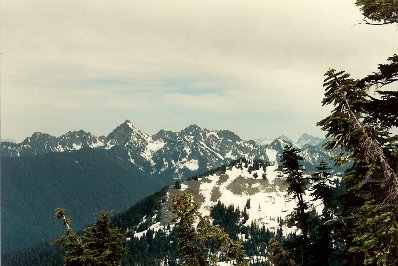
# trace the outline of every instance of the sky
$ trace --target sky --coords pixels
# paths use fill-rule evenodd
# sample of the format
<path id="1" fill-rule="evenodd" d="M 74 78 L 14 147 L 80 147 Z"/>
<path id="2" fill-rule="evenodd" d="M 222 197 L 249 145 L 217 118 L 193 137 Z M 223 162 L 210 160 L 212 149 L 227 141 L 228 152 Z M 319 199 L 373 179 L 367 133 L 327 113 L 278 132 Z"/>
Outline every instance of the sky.
<path id="1" fill-rule="evenodd" d="M 321 137 L 325 134 L 316 126 L 317 122 L 328 115 L 330 107 L 322 107 L 324 73 L 330 68 L 347 71 L 356 79 L 376 71 L 379 63 L 385 63 L 387 58 L 398 51 L 398 28 L 394 26 L 372 26 L 358 24 L 362 17 L 353 0 L 254 0 L 248 1 L 222 0 L 212 1 L 175 0 L 165 1 L 139 0 L 85 1 L 1 0 L 0 4 L 1 90 L 1 138 L 21 141 L 35 132 L 43 132 L 58 136 L 70 131 L 83 129 L 97 136 L 109 134 L 115 127 L 128 119 L 140 130 L 152 135 L 161 129 L 179 131 L 192 124 L 212 130 L 229 129 L 244 139 L 273 138 L 283 134 L 295 140 L 304 132 Z"/>

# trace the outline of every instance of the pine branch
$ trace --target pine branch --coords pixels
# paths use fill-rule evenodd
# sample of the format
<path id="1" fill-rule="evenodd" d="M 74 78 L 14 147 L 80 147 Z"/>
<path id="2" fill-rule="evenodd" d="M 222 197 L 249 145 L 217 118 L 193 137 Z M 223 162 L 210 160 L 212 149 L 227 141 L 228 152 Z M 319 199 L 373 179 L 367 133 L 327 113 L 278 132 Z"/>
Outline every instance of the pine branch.
<path id="1" fill-rule="evenodd" d="M 374 158 L 378 160 L 382 169 L 383 174 L 384 178 L 384 185 L 388 187 L 388 191 L 387 196 L 384 201 L 386 203 L 390 203 L 397 202 L 398 198 L 398 177 L 397 175 L 388 162 L 388 161 L 380 144 L 375 139 L 371 138 L 367 132 L 366 128 L 359 120 L 352 109 L 350 104 L 346 96 L 346 91 L 339 94 L 344 99 L 345 107 L 349 116 L 354 122 L 355 128 L 361 130 L 362 134 L 360 141 L 359 140 L 360 144 L 357 148 L 357 150 L 363 150 L 365 156 Z"/>

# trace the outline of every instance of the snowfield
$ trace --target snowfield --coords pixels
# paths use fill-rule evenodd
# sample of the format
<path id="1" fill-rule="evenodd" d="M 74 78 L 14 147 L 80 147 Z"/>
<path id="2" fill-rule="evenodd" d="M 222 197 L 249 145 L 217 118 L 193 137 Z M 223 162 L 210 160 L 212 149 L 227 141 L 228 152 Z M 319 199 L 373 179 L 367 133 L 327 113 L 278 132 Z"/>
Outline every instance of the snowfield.
<path id="1" fill-rule="evenodd" d="M 193 194 L 195 200 L 200 202 L 200 213 L 205 216 L 210 214 L 210 209 L 219 202 L 227 206 L 232 206 L 236 209 L 247 212 L 248 218 L 244 225 L 249 226 L 254 222 L 261 227 L 264 226 L 272 232 L 282 229 L 283 235 L 297 232 L 295 227 L 288 228 L 284 223 L 280 223 L 281 220 L 286 220 L 287 216 L 292 212 L 296 205 L 296 201 L 287 194 L 287 187 L 285 183 L 285 177 L 278 172 L 276 164 L 268 166 L 249 172 L 249 168 L 254 165 L 249 163 L 248 165 L 236 166 L 229 166 L 224 173 L 220 172 L 207 176 L 203 177 L 196 181 L 192 180 L 181 183 L 181 188 L 177 189 L 171 185 L 167 194 L 167 198 L 163 204 L 169 204 L 171 207 L 171 202 L 174 195 L 184 192 Z M 169 220 L 154 224 L 149 229 L 156 231 L 161 228 L 164 229 L 169 225 L 171 220 Z M 319 201 L 315 201 L 314 206 L 317 212 L 321 213 L 324 205 Z M 140 237 L 145 234 L 146 230 L 142 232 L 136 232 L 135 236 Z M 307 201 L 312 200 L 310 195 L 305 195 L 304 197 Z M 243 241 L 247 241 L 244 236 L 241 236 Z M 155 216 L 151 219 L 155 220 Z"/>

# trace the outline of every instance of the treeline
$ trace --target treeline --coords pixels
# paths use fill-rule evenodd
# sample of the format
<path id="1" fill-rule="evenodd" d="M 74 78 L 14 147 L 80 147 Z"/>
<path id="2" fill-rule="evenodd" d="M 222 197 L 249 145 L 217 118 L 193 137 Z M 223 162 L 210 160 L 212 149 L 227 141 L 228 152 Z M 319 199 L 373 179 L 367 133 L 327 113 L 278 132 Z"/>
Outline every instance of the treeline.
<path id="1" fill-rule="evenodd" d="M 198 180 L 203 177 L 204 177 L 218 173 L 225 173 L 228 168 L 236 167 L 241 169 L 245 168 L 249 168 L 249 172 L 252 173 L 250 172 L 254 170 L 258 170 L 261 168 L 265 169 L 266 166 L 270 166 L 271 164 L 270 162 L 265 160 L 259 159 L 253 159 L 253 160 L 245 158 L 246 157 L 242 157 L 234 160 L 232 160 L 227 164 L 223 165 L 219 167 L 213 168 L 200 174 L 195 175 L 188 178 L 187 177 L 188 182 L 190 180 Z"/>

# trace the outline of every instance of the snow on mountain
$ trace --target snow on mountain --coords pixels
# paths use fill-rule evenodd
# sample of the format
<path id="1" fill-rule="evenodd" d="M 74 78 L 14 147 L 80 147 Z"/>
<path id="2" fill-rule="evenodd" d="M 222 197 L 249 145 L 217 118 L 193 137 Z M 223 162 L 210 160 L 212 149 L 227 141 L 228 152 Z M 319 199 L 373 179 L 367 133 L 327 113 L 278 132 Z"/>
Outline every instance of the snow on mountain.
<path id="1" fill-rule="evenodd" d="M 192 125 L 179 132 L 173 132 L 161 130 L 152 137 L 152 141 L 160 143 L 161 147 L 152 153 L 151 161 L 153 161 L 151 172 L 171 176 L 176 179 L 205 171 L 217 167 L 230 161 L 245 156 L 253 158 L 267 159 L 264 149 L 252 141 L 244 141 L 231 131 L 224 130 L 220 131 L 214 131 L 203 129 L 196 125 Z"/>
<path id="2" fill-rule="evenodd" d="M 255 142 L 261 145 L 267 145 L 271 144 L 274 140 L 275 139 L 263 138 L 258 138 L 253 140 L 255 141 Z"/>
<path id="3" fill-rule="evenodd" d="M 93 148 L 102 147 L 104 139 L 103 137 L 96 137 L 89 133 L 82 130 L 78 131 L 71 131 L 57 138 L 45 133 L 36 132 L 31 135 L 33 136 L 26 138 L 22 143 L 2 142 L 1 145 L 1 155 L 5 157 L 12 157 L 33 155 L 37 155 L 52 152 L 61 152 L 77 150 L 84 148 Z"/>
<path id="4" fill-rule="evenodd" d="M 297 147 L 302 148 L 307 145 L 316 146 L 324 142 L 324 139 L 317 137 L 312 136 L 306 133 L 304 133 L 297 141 L 295 144 Z"/>
<path id="5" fill-rule="evenodd" d="M 285 143 L 293 143 L 293 141 L 291 139 L 284 135 L 282 135 L 276 138 L 284 142 Z"/>
<path id="6" fill-rule="evenodd" d="M 212 169 L 242 157 L 265 160 L 275 164 L 280 162 L 279 157 L 285 145 L 293 145 L 291 140 L 285 136 L 281 136 L 265 146 L 252 140 L 248 141 L 243 140 L 233 132 L 226 130 L 213 130 L 203 129 L 196 125 L 192 125 L 178 132 L 174 132 L 162 130 L 151 136 L 135 128 L 131 122 L 127 120 L 117 127 L 107 137 L 96 137 L 89 133 L 82 130 L 67 133 L 57 138 L 43 133 L 35 133 L 30 137 L 26 138 L 22 143 L 1 142 L 1 156 L 15 156 L 36 155 L 51 152 L 64 152 L 87 148 L 95 148 L 108 150 L 118 159 L 128 161 L 136 165 L 142 170 L 152 174 L 159 174 L 171 180 L 186 177 Z M 322 147 L 312 145 L 318 143 L 321 139 L 304 134 L 299 140 L 297 145 L 301 145 L 303 149 L 303 155 L 306 160 L 305 165 L 308 169 L 315 169 L 321 160 L 328 159 L 329 154 L 324 151 Z"/>
<path id="7" fill-rule="evenodd" d="M 180 189 L 170 186 L 167 193 L 161 204 L 161 210 L 152 217 L 143 219 L 146 223 L 148 218 L 154 221 L 149 227 L 149 229 L 156 231 L 161 229 L 165 231 L 172 222 L 173 216 L 171 213 L 172 200 L 175 195 L 184 192 L 190 193 L 194 196 L 194 200 L 200 203 L 200 212 L 203 215 L 210 215 L 210 208 L 214 206 L 219 202 L 227 206 L 232 206 L 236 209 L 247 212 L 248 216 L 243 225 L 248 226 L 254 223 L 261 227 L 263 226 L 273 232 L 282 229 L 284 235 L 295 232 L 296 228 L 290 228 L 283 224 L 282 227 L 280 221 L 285 219 L 293 210 L 297 203 L 287 193 L 287 186 L 284 175 L 279 173 L 276 165 L 261 165 L 255 169 L 252 161 L 240 161 L 234 165 L 227 167 L 225 171 L 221 171 L 198 179 L 183 182 Z M 324 205 L 319 201 L 315 201 L 313 205 L 320 214 Z M 148 229 L 136 231 L 138 227 L 133 229 L 137 238 L 144 235 Z M 313 199 L 307 194 L 304 198 L 308 201 Z"/>

